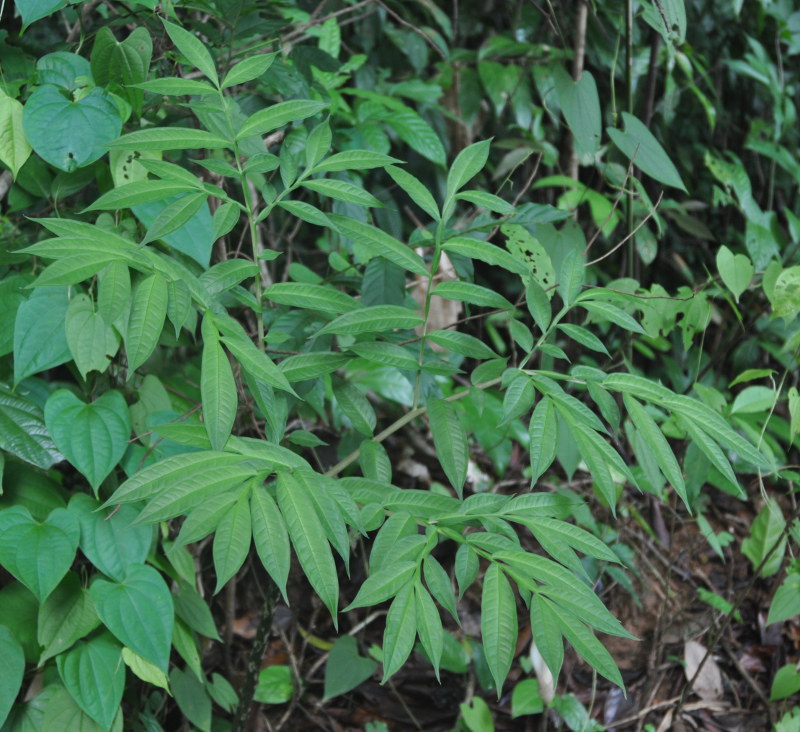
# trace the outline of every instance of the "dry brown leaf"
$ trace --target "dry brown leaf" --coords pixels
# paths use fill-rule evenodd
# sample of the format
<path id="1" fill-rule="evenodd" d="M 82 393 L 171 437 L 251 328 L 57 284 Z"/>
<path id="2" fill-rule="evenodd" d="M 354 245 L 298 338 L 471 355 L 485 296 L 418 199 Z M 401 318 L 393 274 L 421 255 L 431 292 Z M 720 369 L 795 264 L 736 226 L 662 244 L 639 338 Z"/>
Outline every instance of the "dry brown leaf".
<path id="1" fill-rule="evenodd" d="M 693 684 L 692 691 L 705 701 L 715 701 L 721 699 L 723 695 L 722 677 L 718 666 L 713 657 L 709 656 L 700 670 Z M 708 653 L 707 649 L 700 643 L 690 640 L 685 643 L 684 654 L 685 667 L 684 669 L 687 680 L 691 680 L 696 674 L 701 663 Z"/>

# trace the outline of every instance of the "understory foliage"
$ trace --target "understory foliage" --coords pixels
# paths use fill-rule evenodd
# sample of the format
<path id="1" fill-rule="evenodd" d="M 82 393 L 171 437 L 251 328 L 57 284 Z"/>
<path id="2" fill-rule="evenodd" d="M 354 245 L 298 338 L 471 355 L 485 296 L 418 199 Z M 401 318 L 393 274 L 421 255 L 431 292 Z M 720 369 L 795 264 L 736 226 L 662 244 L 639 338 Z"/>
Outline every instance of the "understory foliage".
<path id="1" fill-rule="evenodd" d="M 783 561 L 800 536 L 777 499 L 795 488 L 790 454 L 800 423 L 796 368 L 800 303 L 796 73 L 780 59 L 800 53 L 800 17 L 777 4 L 750 2 L 769 44 L 739 25 L 737 2 L 722 10 L 679 0 L 637 4 L 632 27 L 625 29 L 624 2 L 597 3 L 580 32 L 580 1 L 556 20 L 532 3 L 509 3 L 501 18 L 480 3 L 464 3 L 456 18 L 447 3 L 179 2 L 83 2 L 17 0 L 0 35 L 0 161 L 4 165 L 0 258 L 0 658 L 0 721 L 6 729 L 179 729 L 183 717 L 200 730 L 242 729 L 253 699 L 254 673 L 209 651 L 232 632 L 238 585 L 258 587 L 261 649 L 276 601 L 309 608 L 309 586 L 341 632 L 326 698 L 348 692 L 381 665 L 385 683 L 417 652 L 440 674 L 462 650 L 458 601 L 477 582 L 481 595 L 480 637 L 463 646 L 484 665 L 483 688 L 500 696 L 509 670 L 529 653 L 517 646 L 521 616 L 529 615 L 535 648 L 557 685 L 566 643 L 602 677 L 623 687 L 619 669 L 596 633 L 631 637 L 595 592 L 606 581 L 631 589 L 636 560 L 615 529 L 616 519 L 642 491 L 697 525 L 720 556 L 733 537 L 715 533 L 705 515 L 715 490 L 756 502 L 761 512 L 740 549 L 763 577 L 785 572 L 768 620 L 781 623 L 799 612 L 800 567 Z M 363 658 L 347 632 L 373 607 L 386 609 L 382 645 Z M 730 33 L 721 59 L 701 30 Z M 287 668 L 283 701 L 305 692 Z M 337 686 L 335 675 L 355 666 L 367 673 Z M 275 702 L 262 678 L 255 699 Z"/>

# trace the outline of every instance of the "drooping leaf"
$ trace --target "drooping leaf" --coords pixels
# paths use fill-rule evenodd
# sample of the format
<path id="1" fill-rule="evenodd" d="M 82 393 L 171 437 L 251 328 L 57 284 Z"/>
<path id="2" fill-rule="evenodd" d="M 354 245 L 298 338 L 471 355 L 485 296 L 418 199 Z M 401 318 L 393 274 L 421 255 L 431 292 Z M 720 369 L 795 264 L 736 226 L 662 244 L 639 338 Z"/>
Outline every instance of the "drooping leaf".
<path id="1" fill-rule="evenodd" d="M 503 683 L 512 665 L 518 634 L 516 600 L 510 584 L 499 564 L 491 563 L 484 576 L 481 607 L 481 634 L 486 660 L 494 680 L 499 698 Z"/>
<path id="2" fill-rule="evenodd" d="M 453 404 L 442 400 L 435 399 L 428 402 L 428 412 L 431 430 L 438 459 L 451 484 L 456 490 L 460 497 L 466 479 L 469 456 L 469 448 L 466 433 L 456 408 Z"/>
<path id="3" fill-rule="evenodd" d="M 30 155 L 32 148 L 25 135 L 23 127 L 23 105 L 0 90 L 0 161 L 11 170 L 13 178 L 16 178 L 19 171 Z"/>
<path id="4" fill-rule="evenodd" d="M 393 601 L 388 612 L 383 640 L 383 663 L 384 671 L 382 684 L 386 682 L 405 662 L 412 650 L 417 629 L 416 608 L 413 584 L 409 584 L 400 591 Z"/>
<path id="5" fill-rule="evenodd" d="M 377 667 L 377 663 L 373 660 L 359 655 L 355 637 L 344 635 L 337 639 L 329 653 L 325 671 L 324 699 L 330 699 L 348 692 L 358 686 L 372 675 Z"/>
<path id="6" fill-rule="evenodd" d="M 5 722 L 22 684 L 25 665 L 24 653 L 22 647 L 9 628 L 4 625 L 0 625 L 0 654 L 3 659 L 3 672 L 0 676 L 0 725 Z"/>
<path id="7" fill-rule="evenodd" d="M 43 412 L 38 405 L 21 394 L 14 392 L 4 384 L 0 383 L 0 448 L 46 471 L 54 464 L 62 461 L 64 457 L 57 448 L 45 425 Z"/>
<path id="8" fill-rule="evenodd" d="M 38 615 L 37 641 L 44 649 L 39 660 L 40 664 L 70 648 L 77 640 L 85 636 L 98 626 L 100 622 L 88 592 L 81 584 L 77 574 L 69 571 L 62 581 L 41 605 Z"/>
<path id="9" fill-rule="evenodd" d="M 219 86 L 219 81 L 214 60 L 205 44 L 192 33 L 166 20 L 162 20 L 165 29 L 170 38 L 178 49 L 184 56 L 190 65 L 201 71 L 215 86 Z"/>
<path id="10" fill-rule="evenodd" d="M 239 569 L 245 561 L 251 545 L 251 519 L 249 497 L 249 491 L 245 489 L 240 494 L 236 502 L 231 505 L 222 517 L 214 535 L 213 558 L 217 581 L 216 580 L 215 595 Z"/>
<path id="11" fill-rule="evenodd" d="M 266 570 L 275 582 L 286 600 L 286 587 L 291 561 L 289 537 L 283 516 L 271 495 L 263 487 L 255 487 L 250 493 L 250 506 L 253 538 L 258 556 Z"/>
<path id="12" fill-rule="evenodd" d="M 125 340 L 125 346 L 128 359 L 128 369 L 129 377 L 148 359 L 155 349 L 166 318 L 168 295 L 167 282 L 162 275 L 157 272 L 137 283 L 132 292 L 130 315 Z"/>
<path id="13" fill-rule="evenodd" d="M 67 288 L 37 288 L 27 300 L 19 306 L 14 327 L 14 381 L 15 385 L 28 376 L 64 363 L 71 358 L 65 330 L 65 322 L 69 304 Z"/>

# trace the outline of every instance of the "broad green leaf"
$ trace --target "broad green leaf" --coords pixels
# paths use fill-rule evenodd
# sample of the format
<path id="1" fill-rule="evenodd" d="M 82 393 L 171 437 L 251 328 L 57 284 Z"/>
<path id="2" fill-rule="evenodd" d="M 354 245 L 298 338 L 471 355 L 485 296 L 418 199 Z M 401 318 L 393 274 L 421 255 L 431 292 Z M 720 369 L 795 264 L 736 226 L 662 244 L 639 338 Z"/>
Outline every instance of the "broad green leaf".
<path id="1" fill-rule="evenodd" d="M 435 220 L 438 221 L 441 217 L 439 208 L 433 196 L 425 185 L 418 179 L 403 169 L 395 166 L 387 166 L 386 171 L 395 182 L 411 199 L 415 203 Z"/>
<path id="2" fill-rule="evenodd" d="M 175 127 L 158 127 L 139 130 L 121 136 L 108 144 L 109 148 L 128 149 L 139 151 L 153 151 L 207 149 L 217 149 L 231 146 L 231 141 L 200 129 Z"/>
<path id="3" fill-rule="evenodd" d="M 84 403 L 69 390 L 61 389 L 51 394 L 47 401 L 44 412 L 46 425 L 60 451 L 87 479 L 96 493 L 100 485 L 121 459 L 127 448 L 131 430 L 131 422 L 127 404 L 121 393 L 114 390 L 105 392 L 89 404 Z"/>
<path id="4" fill-rule="evenodd" d="M 290 356 L 282 361 L 279 366 L 284 375 L 289 382 L 295 382 L 307 380 L 329 373 L 333 372 L 346 365 L 352 358 L 346 354 L 335 352 L 311 352 Z"/>
<path id="5" fill-rule="evenodd" d="M 16 317 L 14 329 L 14 381 L 15 385 L 30 375 L 52 368 L 71 359 L 65 329 L 65 322 L 69 304 L 67 288 L 41 288 L 34 291 L 28 299 L 19 306 Z"/>
<path id="6" fill-rule="evenodd" d="M 355 310 L 344 314 L 336 318 L 318 331 L 318 335 L 326 334 L 349 335 L 384 332 L 396 329 L 410 329 L 422 324 L 424 320 L 421 315 L 414 311 L 404 307 L 388 305 L 380 305 Z"/>
<path id="7" fill-rule="evenodd" d="M 0 676 L 0 725 L 5 722 L 21 687 L 23 679 L 25 664 L 24 653 L 22 647 L 9 628 L 4 625 L 0 625 L 0 656 L 3 660 L 3 672 Z"/>
<path id="8" fill-rule="evenodd" d="M 186 623 L 187 627 L 209 638 L 216 640 L 220 640 L 216 627 L 214 619 L 206 602 L 192 585 L 182 579 L 178 585 L 178 590 L 173 599 L 176 615 Z"/>
<path id="9" fill-rule="evenodd" d="M 758 385 L 752 385 L 742 390 L 736 397 L 731 407 L 731 414 L 744 414 L 764 412 L 771 410 L 776 403 L 778 396 L 774 388 Z"/>
<path id="10" fill-rule="evenodd" d="M 203 404 L 203 415 L 212 450 L 221 450 L 230 436 L 235 421 L 238 405 L 238 396 L 232 370 L 227 356 L 219 343 L 219 334 L 207 315 L 202 322 L 203 349 L 201 369 L 201 393 Z"/>
<path id="11" fill-rule="evenodd" d="M 220 88 L 225 89 L 235 85 L 242 84 L 260 77 L 268 70 L 277 55 L 276 53 L 268 53 L 253 56 L 237 63 L 227 73 Z"/>
<path id="12" fill-rule="evenodd" d="M 469 459 L 469 448 L 466 433 L 457 410 L 453 404 L 439 399 L 432 399 L 427 405 L 431 431 L 438 459 L 448 479 L 457 492 L 461 496 L 466 478 Z"/>
<path id="13" fill-rule="evenodd" d="M 264 135 L 277 129 L 290 122 L 299 121 L 315 115 L 327 107 L 328 103 L 311 100 L 291 100 L 274 104 L 251 115 L 240 128 L 236 136 L 237 141 L 255 135 Z"/>
<path id="14" fill-rule="evenodd" d="M 121 84 L 126 87 L 123 95 L 135 109 L 137 114 L 141 114 L 143 92 L 128 85 L 145 82 L 152 57 L 153 45 L 149 31 L 144 27 L 139 27 L 132 31 L 123 42 L 118 42 L 109 26 L 104 26 L 96 33 L 91 55 L 91 69 L 96 85 L 106 87 L 110 84 Z"/>
<path id="15" fill-rule="evenodd" d="M 439 611 L 431 596 L 421 583 L 417 582 L 414 587 L 416 606 L 417 631 L 423 647 L 434 668 L 438 680 L 439 677 L 439 667 L 443 651 L 444 641 L 444 632 Z"/>
<path id="16" fill-rule="evenodd" d="M 332 214 L 327 216 L 342 235 L 360 245 L 376 255 L 381 256 L 415 274 L 425 277 L 429 274 L 426 266 L 422 258 L 406 245 L 380 229 L 373 226 L 342 215 Z"/>
<path id="17" fill-rule="evenodd" d="M 66 4 L 65 0 L 28 0 L 25 2 L 20 3 L 16 6 L 20 13 L 24 30 L 32 23 L 38 20 L 49 16 L 65 6 Z"/>
<path id="18" fill-rule="evenodd" d="M 80 532 L 78 521 L 64 508 L 55 508 L 42 523 L 34 520 L 25 508 L 20 508 L 11 515 L 7 514 L 10 509 L 0 513 L 5 520 L 0 538 L 0 563 L 35 595 L 41 604 L 60 582 L 73 562 L 77 549 Z"/>
<path id="19" fill-rule="evenodd" d="M 184 182 L 171 180 L 148 180 L 134 182 L 112 189 L 103 195 L 87 208 L 86 211 L 101 210 L 116 210 L 132 207 L 139 204 L 160 200 L 175 195 L 194 191 L 197 187 L 191 186 Z"/>
<path id="20" fill-rule="evenodd" d="M 451 198 L 471 179 L 485 166 L 488 157 L 491 140 L 485 140 L 473 144 L 463 149 L 455 158 L 450 168 L 447 179 L 447 197 Z"/>
<path id="21" fill-rule="evenodd" d="M 337 639 L 330 650 L 325 670 L 324 699 L 331 699 L 346 693 L 352 690 L 371 677 L 377 667 L 377 663 L 373 660 L 359 655 L 356 640 L 353 636 L 345 635 Z"/>
<path id="22" fill-rule="evenodd" d="M 295 692 L 291 667 L 284 665 L 272 665 L 264 668 L 260 671 L 254 695 L 254 700 L 266 704 L 282 704 L 289 701 Z"/>
<path id="23" fill-rule="evenodd" d="M 163 671 L 167 671 L 174 618 L 174 608 L 171 594 L 161 575 L 151 567 L 142 564 L 129 566 L 123 582 L 112 582 L 97 578 L 90 587 L 90 594 L 102 622 L 123 644 Z"/>
<path id="24" fill-rule="evenodd" d="M 265 297 L 274 302 L 285 305 L 332 313 L 344 313 L 359 309 L 361 305 L 357 300 L 330 285 L 319 285 L 287 282 L 270 285 L 264 292 Z"/>
<path id="25" fill-rule="evenodd" d="M 219 80 L 216 69 L 215 63 L 206 45 L 192 33 L 166 20 L 162 20 L 164 28 L 172 41 L 191 66 L 195 67 L 203 73 L 215 86 L 219 86 Z"/>
<path id="26" fill-rule="evenodd" d="M 481 607 L 481 634 L 486 659 L 497 688 L 498 698 L 501 694 L 503 683 L 510 669 L 514 657 L 518 633 L 516 601 L 512 588 L 499 564 L 491 563 L 484 576 Z"/>
<path id="27" fill-rule="evenodd" d="M 271 495 L 262 487 L 255 487 L 250 493 L 250 506 L 252 526 L 252 533 L 256 551 L 264 567 L 278 587 L 285 601 L 287 597 L 286 588 L 291 559 L 289 537 L 283 516 Z"/>
<path id="28" fill-rule="evenodd" d="M 449 252 L 453 252 L 457 254 L 498 266 L 522 276 L 526 276 L 530 274 L 528 267 L 506 251 L 488 242 L 464 236 L 459 236 L 447 240 L 444 244 L 444 249 Z"/>
<path id="29" fill-rule="evenodd" d="M 69 511 L 78 519 L 81 529 L 80 548 L 89 561 L 106 576 L 117 581 L 122 581 L 129 566 L 143 563 L 147 557 L 152 542 L 153 532 L 150 526 L 133 524 L 140 512 L 131 506 L 119 506 L 112 510 L 100 509 L 99 502 L 84 494 L 74 494 L 69 503 Z"/>
<path id="30" fill-rule="evenodd" d="M 626 330 L 639 334 L 646 335 L 645 331 L 639 323 L 630 315 L 618 307 L 607 302 L 598 300 L 581 300 L 578 304 L 593 315 L 613 323 Z"/>
<path id="31" fill-rule="evenodd" d="M 404 162 L 390 156 L 368 150 L 347 150 L 333 155 L 325 159 L 308 172 L 312 174 L 324 172 L 333 172 L 371 169 Z"/>
<path id="32" fill-rule="evenodd" d="M 211 700 L 201 680 L 188 670 L 182 670 L 176 667 L 170 672 L 169 680 L 175 700 L 180 710 L 187 719 L 202 732 L 211 732 L 212 714 L 212 705 Z"/>
<path id="33" fill-rule="evenodd" d="M 663 474 L 672 485 L 678 495 L 682 499 L 688 510 L 691 510 L 681 469 L 669 444 L 655 421 L 641 404 L 634 397 L 627 393 L 623 393 L 623 400 L 632 421 L 642 436 Z"/>
<path id="34" fill-rule="evenodd" d="M 83 711 L 66 688 L 57 682 L 47 687 L 42 693 L 45 697 L 42 711 L 39 721 L 42 729 L 63 730 L 72 730 L 79 732 L 122 732 L 123 726 L 122 709 L 117 715 L 111 728 L 104 727 L 96 722 Z"/>
<path id="35" fill-rule="evenodd" d="M 315 179 L 302 182 L 303 187 L 330 198 L 361 206 L 381 208 L 385 205 L 363 188 L 342 180 L 326 179 Z"/>
<path id="36" fill-rule="evenodd" d="M 603 342 L 595 335 L 590 331 L 583 327 L 571 324 L 559 324 L 558 328 L 570 338 L 585 347 L 598 352 L 610 355 Z"/>
<path id="37" fill-rule="evenodd" d="M 291 541 L 301 566 L 310 583 L 330 612 L 335 625 L 337 625 L 338 579 L 330 547 L 325 537 L 325 533 L 303 484 L 290 473 L 279 472 L 277 484 L 277 501 L 286 522 Z"/>
<path id="38" fill-rule="evenodd" d="M 357 431 L 369 437 L 374 433 L 377 419 L 374 409 L 367 398 L 355 385 L 348 381 L 339 381 L 334 386 L 334 396 L 340 409 Z"/>
<path id="39" fill-rule="evenodd" d="M 88 253 L 82 253 L 67 259 L 61 259 L 51 264 L 45 268 L 32 284 L 35 287 L 50 287 L 74 285 L 92 277 L 107 265 L 117 259 L 114 254 L 106 253 L 99 256 Z"/>
<path id="40" fill-rule="evenodd" d="M 584 161 L 592 161 L 599 147 L 602 128 L 602 118 L 599 98 L 596 83 L 590 72 L 584 70 L 578 80 L 574 81 L 566 71 L 559 65 L 554 70 L 555 89 L 559 105 L 575 141 L 576 151 Z"/>
<path id="41" fill-rule="evenodd" d="M 749 258 L 743 254 L 734 255 L 732 251 L 723 244 L 718 251 L 716 257 L 717 269 L 724 283 L 734 296 L 737 304 L 741 295 L 748 287 L 755 272 L 754 268 Z"/>
<path id="42" fill-rule="evenodd" d="M 0 161 L 10 169 L 15 180 L 20 169 L 28 159 L 32 150 L 23 130 L 23 105 L 0 90 Z"/>
<path id="43" fill-rule="evenodd" d="M 434 343 L 452 352 L 476 359 L 493 359 L 498 357 L 494 351 L 480 339 L 460 331 L 443 329 L 430 332 L 424 337 Z"/>
<path id="44" fill-rule="evenodd" d="M 361 585 L 355 598 L 345 610 L 346 612 L 356 608 L 376 605 L 396 595 L 404 588 L 411 586 L 414 574 L 417 569 L 417 562 L 407 561 L 393 562 L 389 559 L 379 570 L 371 574 Z"/>
<path id="45" fill-rule="evenodd" d="M 428 588 L 433 596 L 440 605 L 448 611 L 455 621 L 460 624 L 460 620 L 457 609 L 452 584 L 449 576 L 439 561 L 429 553 L 423 561 L 424 578 Z"/>
<path id="46" fill-rule="evenodd" d="M 249 499 L 249 491 L 245 490 L 223 516 L 215 532 L 213 550 L 213 557 L 216 576 L 216 586 L 214 592 L 218 593 L 227 582 L 241 567 L 249 552 L 251 541 L 251 519 Z"/>
<path id="47" fill-rule="evenodd" d="M 555 603 L 551 603 L 543 598 L 543 602 L 548 603 L 551 611 L 563 634 L 583 659 L 603 676 L 624 690 L 624 683 L 618 667 L 611 655 L 590 630 L 570 613 Z"/>
<path id="48" fill-rule="evenodd" d="M 530 609 L 530 621 L 533 634 L 533 641 L 538 651 L 551 673 L 555 681 L 557 681 L 563 662 L 564 649 L 561 630 L 550 604 L 541 594 L 535 593 L 531 596 Z"/>
<path id="49" fill-rule="evenodd" d="M 658 141 L 643 123 L 634 116 L 626 112 L 622 112 L 622 119 L 625 126 L 625 131 L 613 128 L 607 128 L 607 132 L 617 147 L 643 172 L 663 184 L 688 192 L 675 166 Z"/>
<path id="50" fill-rule="evenodd" d="M 130 379 L 137 368 L 143 364 L 154 351 L 163 327 L 166 316 L 168 296 L 167 283 L 164 277 L 157 272 L 136 283 L 132 291 L 130 315 L 125 340 L 125 345 L 128 362 L 128 378 Z"/>
<path id="51" fill-rule="evenodd" d="M 769 613 L 767 620 L 767 624 L 778 623 L 782 622 L 800 614 L 800 572 L 794 571 L 790 571 L 775 593 L 770 604 Z"/>
<path id="52" fill-rule="evenodd" d="M 391 343 L 379 342 L 360 342 L 350 346 L 350 350 L 362 358 L 373 362 L 395 367 L 399 369 L 416 371 L 418 367 L 418 358 L 405 348 Z"/>
<path id="53" fill-rule="evenodd" d="M 0 383 L 0 449 L 18 457 L 31 464 L 46 470 L 56 463 L 61 462 L 64 458 L 50 436 L 44 422 L 43 411 L 38 405 L 21 394 L 13 392 L 4 384 Z"/>
<path id="54" fill-rule="evenodd" d="M 105 371 L 119 346 L 119 337 L 109 323 L 101 314 L 94 311 L 94 307 L 88 295 L 80 294 L 74 296 L 70 302 L 65 321 L 67 341 L 74 361 L 84 380 L 90 371 L 95 370 L 101 373 Z M 127 266 L 118 262 L 112 262 L 108 267 L 121 266 L 127 274 Z"/>
<path id="55" fill-rule="evenodd" d="M 401 109 L 394 109 L 385 120 L 400 139 L 425 158 L 438 165 L 446 165 L 446 152 L 439 137 L 432 127 L 417 113 L 411 109 L 405 107 Z"/>
<path id="56" fill-rule="evenodd" d="M 779 505 L 774 499 L 768 499 L 751 525 L 750 535 L 742 542 L 741 549 L 742 553 L 750 560 L 754 570 L 764 562 L 759 575 L 766 578 L 774 575 L 780 568 L 783 560 L 787 538 L 784 532 L 786 523 Z"/>
<path id="57" fill-rule="evenodd" d="M 544 711 L 545 703 L 539 692 L 539 683 L 537 679 L 529 678 L 517 682 L 512 693 L 511 706 L 512 704 L 512 719 L 522 716 L 542 713 Z"/>
<path id="58" fill-rule="evenodd" d="M 775 315 L 783 318 L 788 322 L 793 321 L 800 310 L 800 266 L 796 265 L 784 269 L 778 274 L 771 291 L 766 290 Z"/>
<path id="59" fill-rule="evenodd" d="M 195 193 L 179 197 L 167 205 L 157 216 L 148 229 L 141 243 L 146 244 L 153 241 L 164 238 L 186 225 L 200 210 L 206 202 L 208 197 L 206 193 Z"/>
<path id="60" fill-rule="evenodd" d="M 105 729 L 110 729 L 118 712 L 125 685 L 125 667 L 121 659 L 121 647 L 107 634 L 103 634 L 86 641 L 81 641 L 68 652 L 57 657 L 57 663 L 59 674 L 65 686 L 80 708 Z"/>
<path id="61" fill-rule="evenodd" d="M 124 482 L 102 506 L 105 507 L 138 501 L 173 490 L 178 486 L 193 480 L 202 487 L 204 477 L 213 476 L 215 472 L 232 475 L 242 480 L 246 477 L 256 475 L 256 469 L 245 465 L 245 458 L 241 455 L 210 451 L 187 453 L 171 456 L 155 464 L 146 467 Z"/>
<path id="62" fill-rule="evenodd" d="M 684 395 L 674 395 L 663 402 L 664 406 L 701 428 L 720 444 L 737 453 L 739 457 L 754 466 L 767 470 L 772 470 L 772 463 L 747 440 L 734 431 L 721 415 L 697 400 Z"/>
<path id="63" fill-rule="evenodd" d="M 40 664 L 70 648 L 77 640 L 85 636 L 98 626 L 100 622 L 88 592 L 81 584 L 77 574 L 69 571 L 62 581 L 41 605 L 38 615 L 37 641 L 44 649 L 39 660 Z"/>
<path id="64" fill-rule="evenodd" d="M 785 699 L 800 691 L 800 673 L 798 673 L 795 664 L 786 664 L 777 670 L 772 681 L 769 700 L 773 702 Z M 774 729 L 779 731 L 780 727 L 776 725 Z M 799 709 L 795 706 L 794 709 Z"/>
<path id="65" fill-rule="evenodd" d="M 416 607 L 413 584 L 409 584 L 400 591 L 391 604 L 386 620 L 386 626 L 383 638 L 383 665 L 384 671 L 382 683 L 386 682 L 405 662 L 413 648 L 417 630 Z"/>
<path id="66" fill-rule="evenodd" d="M 109 144 L 119 136 L 122 125 L 119 109 L 111 96 L 99 87 L 95 87 L 86 95 L 75 101 L 66 98 L 56 86 L 45 84 L 36 89 L 26 102 L 23 115 L 23 128 L 28 141 L 37 154 L 48 163 L 68 173 L 92 163 L 105 153 Z"/>
<path id="67" fill-rule="evenodd" d="M 443 298 L 465 302 L 470 304 L 498 309 L 512 309 L 514 305 L 502 295 L 494 290 L 470 282 L 452 281 L 446 281 L 438 284 L 434 289 L 432 294 Z"/>
<path id="68" fill-rule="evenodd" d="M 506 216 L 513 215 L 516 210 L 513 204 L 509 203 L 498 196 L 482 191 L 473 190 L 475 191 L 465 191 L 456 195 L 456 200 L 464 200 L 477 206 Z"/>
<path id="69" fill-rule="evenodd" d="M 135 88 L 143 89 L 158 94 L 170 96 L 198 95 L 213 94 L 217 91 L 207 82 L 194 79 L 190 79 L 174 77 L 165 77 L 150 80 L 131 85 Z"/>

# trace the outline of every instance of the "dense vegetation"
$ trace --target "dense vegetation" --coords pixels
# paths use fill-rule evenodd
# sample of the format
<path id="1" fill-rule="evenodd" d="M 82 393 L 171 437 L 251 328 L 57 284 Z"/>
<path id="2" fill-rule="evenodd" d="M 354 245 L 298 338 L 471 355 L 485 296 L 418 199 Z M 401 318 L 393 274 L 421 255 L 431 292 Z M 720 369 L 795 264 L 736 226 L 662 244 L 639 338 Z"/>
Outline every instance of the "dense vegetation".
<path id="1" fill-rule="evenodd" d="M 747 714 L 780 732 L 798 729 L 800 576 L 797 480 L 800 229 L 797 99 L 800 16 L 789 1 L 524 2 L 201 0 L 195 2 L 21 0 L 3 5 L 0 53 L 0 688 L 1 730 L 458 729 L 476 732 L 536 723 L 540 729 L 669 728 L 684 715 Z M 690 605 L 700 623 L 677 623 Z"/>

